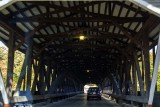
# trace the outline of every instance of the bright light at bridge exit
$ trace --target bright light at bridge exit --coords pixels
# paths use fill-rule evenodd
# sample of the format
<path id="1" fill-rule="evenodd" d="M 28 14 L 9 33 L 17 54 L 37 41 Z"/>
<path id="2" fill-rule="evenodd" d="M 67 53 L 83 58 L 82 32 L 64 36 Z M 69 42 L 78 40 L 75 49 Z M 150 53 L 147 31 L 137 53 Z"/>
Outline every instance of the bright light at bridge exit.
<path id="1" fill-rule="evenodd" d="M 92 87 L 99 87 L 95 84 L 86 84 L 84 87 L 84 93 L 87 93 L 89 88 Z"/>
<path id="2" fill-rule="evenodd" d="M 88 74 L 90 71 L 91 70 L 87 70 Z"/>

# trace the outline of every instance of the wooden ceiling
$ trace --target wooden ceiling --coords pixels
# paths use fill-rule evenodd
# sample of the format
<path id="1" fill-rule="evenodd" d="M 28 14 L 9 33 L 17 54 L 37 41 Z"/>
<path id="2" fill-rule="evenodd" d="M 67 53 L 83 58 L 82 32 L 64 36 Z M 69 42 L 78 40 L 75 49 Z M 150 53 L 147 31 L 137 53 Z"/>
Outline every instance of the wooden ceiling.
<path id="1" fill-rule="evenodd" d="M 122 57 L 126 55 L 131 45 L 134 44 L 138 52 L 142 47 L 138 44 L 141 42 L 141 38 L 145 36 L 144 35 L 149 37 L 150 42 L 150 46 L 156 45 L 157 39 L 157 33 L 160 31 L 156 28 L 159 26 L 160 19 L 155 16 L 132 3 L 128 1 L 120 1 L 45 1 L 47 2 L 29 1 L 17 2 L 2 10 L 0 14 L 0 36 L 2 41 L 7 44 L 9 37 L 9 32 L 14 30 L 16 37 L 16 49 L 25 52 L 27 45 L 27 36 L 29 35 L 33 36 L 34 42 L 33 55 L 38 58 L 39 55 L 43 52 L 46 56 L 51 58 L 55 62 L 59 63 L 67 68 L 74 68 L 78 70 L 84 70 L 88 69 L 97 70 L 98 67 L 100 71 L 105 69 L 114 62 L 122 60 Z M 81 34 L 85 35 L 85 40 L 80 42 L 79 37 L 80 33 Z M 145 35 L 147 30 L 148 35 Z"/>

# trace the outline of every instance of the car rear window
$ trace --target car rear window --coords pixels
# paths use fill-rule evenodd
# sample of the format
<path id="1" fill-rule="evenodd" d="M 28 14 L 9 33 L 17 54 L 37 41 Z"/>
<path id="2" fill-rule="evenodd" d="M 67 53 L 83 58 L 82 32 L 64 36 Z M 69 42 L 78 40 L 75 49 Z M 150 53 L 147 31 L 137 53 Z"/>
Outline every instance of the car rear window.
<path id="1" fill-rule="evenodd" d="M 89 88 L 89 92 L 98 92 L 99 90 L 99 88 Z"/>

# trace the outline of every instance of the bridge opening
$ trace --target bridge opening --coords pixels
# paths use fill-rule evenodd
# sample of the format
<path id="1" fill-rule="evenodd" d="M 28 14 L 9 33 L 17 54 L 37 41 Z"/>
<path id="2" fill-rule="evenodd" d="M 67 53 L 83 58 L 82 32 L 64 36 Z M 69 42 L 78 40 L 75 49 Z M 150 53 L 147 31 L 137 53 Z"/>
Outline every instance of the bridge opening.
<path id="1" fill-rule="evenodd" d="M 87 93 L 89 88 L 92 87 L 98 87 L 98 85 L 94 84 L 90 84 L 92 83 L 84 85 L 84 93 Z"/>
<path id="2" fill-rule="evenodd" d="M 159 96 L 160 83 L 157 79 L 157 75 L 160 78 L 158 71 L 159 62 L 158 51 L 158 43 L 160 27 L 159 9 L 153 4 L 155 11 L 150 7 L 151 2 L 147 0 L 131 1 L 125 1 L 121 0 L 117 1 L 39 1 L 18 1 L 17 0 L 4 4 L 0 9 L 0 40 L 8 47 L 7 62 L 7 69 L 5 79 L 6 81 L 4 85 L 7 88 L 3 89 L 6 96 L 5 101 L 10 104 L 13 104 L 21 102 L 31 102 L 35 103 L 43 101 L 49 103 L 54 102 L 54 100 L 66 98 L 80 93 L 84 90 L 84 86 L 88 83 L 96 83 L 103 91 L 103 95 L 107 94 L 116 99 L 118 103 L 124 102 L 133 105 L 141 105 L 146 106 L 149 102 L 149 106 L 151 106 L 153 94 L 155 96 L 154 103 L 155 107 L 159 104 L 156 100 Z M 22 60 L 21 67 L 18 69 L 13 69 L 16 65 L 16 56 Z M 17 50 L 24 54 L 24 59 L 19 56 L 21 55 L 15 55 Z M 15 91 L 13 85 L 16 81 Z M 156 87 L 155 91 L 151 86 Z M 31 94 L 31 98 L 27 96 Z"/>

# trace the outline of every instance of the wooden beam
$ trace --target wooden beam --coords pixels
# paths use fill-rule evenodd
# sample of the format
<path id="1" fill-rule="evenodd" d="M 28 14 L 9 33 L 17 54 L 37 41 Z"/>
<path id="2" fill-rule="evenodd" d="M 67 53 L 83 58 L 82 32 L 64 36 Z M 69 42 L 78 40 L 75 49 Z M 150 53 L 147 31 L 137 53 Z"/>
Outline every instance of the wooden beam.
<path id="1" fill-rule="evenodd" d="M 67 11 L 72 11 L 70 12 L 76 13 L 81 12 L 81 11 L 84 7 L 91 6 L 96 4 L 106 2 L 104 1 L 95 1 L 86 3 L 82 5 L 83 4 L 81 4 L 74 6 L 67 7 L 61 6 L 54 4 L 55 3 L 50 4 L 46 2 L 39 2 L 27 1 L 35 5 L 38 5 L 39 7 L 39 5 L 48 7 L 53 8 L 56 10 L 54 11 L 53 11 L 41 14 L 41 15 L 37 15 L 37 17 L 41 17 L 42 16 L 42 17 L 47 16 L 51 14 L 56 14 Z"/>
<path id="2" fill-rule="evenodd" d="M 37 26 L 31 31 L 26 34 L 26 36 L 32 36 L 39 30 L 47 26 L 46 23 L 41 23 Z"/>
<path id="3" fill-rule="evenodd" d="M 80 4 L 80 5 L 67 8 L 67 7 L 57 5 L 53 4 L 50 4 L 42 2 L 30 2 L 36 5 L 40 5 L 50 7 L 55 8 L 59 11 L 54 11 L 45 13 L 42 15 L 41 16 L 39 15 L 35 16 L 38 18 L 39 17 L 43 17 L 48 15 L 49 14 L 54 14 L 66 11 L 76 12 L 77 14 L 77 12 L 81 14 L 85 14 L 93 16 L 97 16 L 100 17 L 98 16 L 103 17 L 104 16 L 106 19 L 107 17 L 105 17 L 106 15 L 100 14 L 95 13 L 82 10 L 83 7 L 84 9 L 84 7 L 96 4 L 100 4 L 104 2 L 105 1 L 99 2 L 101 1 L 97 2 L 91 2 L 83 4 L 84 5 Z M 145 19 L 141 20 L 144 21 L 144 20 Z"/>
<path id="4" fill-rule="evenodd" d="M 147 19 L 138 33 L 134 36 L 135 40 L 137 40 L 137 42 L 141 42 L 145 37 L 146 39 L 146 28 L 147 30 L 148 35 L 149 34 L 153 31 L 155 27 L 159 25 L 160 21 L 160 19 L 157 17 L 153 15 L 150 15 L 148 19 Z M 157 40 L 153 42 L 152 43 L 150 47 L 150 49 L 158 43 Z M 132 44 L 128 45 L 129 46 L 125 49 L 129 51 L 130 51 L 130 50 L 132 46 Z M 144 49 L 142 45 L 141 44 L 142 48 L 141 47 L 142 51 Z"/>
<path id="5" fill-rule="evenodd" d="M 97 26 L 88 28 L 82 28 L 70 31 L 66 32 L 61 32 L 56 34 L 58 35 L 62 35 L 67 33 L 71 33 L 79 31 L 83 30 L 81 31 L 87 31 L 88 30 L 101 28 L 106 26 L 107 25 L 109 24 L 104 24 L 102 25 Z M 54 38 L 52 39 L 47 43 L 46 43 L 44 47 L 42 47 L 38 53 L 36 53 L 38 54 L 34 56 L 36 56 L 40 54 L 41 52 L 45 50 L 45 48 L 46 48 L 51 45 L 54 40 Z"/>
<path id="6" fill-rule="evenodd" d="M 144 79 L 145 75 L 144 77 L 145 71 L 145 67 L 144 54 L 143 49 L 141 52 L 141 57 L 140 55 L 141 59 L 142 67 L 141 65 L 142 73 L 141 71 L 142 76 L 142 80 L 144 83 Z"/>
<path id="7" fill-rule="evenodd" d="M 8 37 L 9 37 L 9 34 L 8 34 L 4 31 L 1 29 L 0 28 L 0 32 Z M 0 25 L 1 27 L 1 23 Z M 3 29 L 3 26 L 2 27 Z"/>
<path id="8" fill-rule="evenodd" d="M 22 40 L 14 49 L 15 51 L 19 49 L 24 43 Z"/>
<path id="9" fill-rule="evenodd" d="M 94 55 L 98 56 L 105 57 L 105 55 L 114 55 L 118 56 L 120 55 L 116 53 L 118 52 L 111 52 L 111 51 L 107 49 L 105 50 L 100 50 L 102 51 L 98 50 L 90 50 L 86 49 L 88 50 L 82 50 L 84 51 L 78 50 L 71 50 L 73 51 L 69 50 L 66 50 L 62 52 L 57 53 L 59 52 L 57 52 L 56 55 L 52 55 L 54 54 L 50 55 L 56 57 L 63 55 L 61 56 L 66 55 L 72 55 L 70 56 L 74 55 L 78 55 L 82 56 L 87 54 L 91 54 L 91 57 L 93 55 L 94 57 Z"/>
<path id="10" fill-rule="evenodd" d="M 82 8 L 94 5 L 99 3 L 103 3 L 107 1 L 94 1 L 83 4 L 81 4 L 74 6 L 69 7 L 69 8 L 62 6 L 57 5 L 53 3 L 51 4 L 52 3 L 43 2 L 29 1 L 26 2 L 31 3 L 33 4 L 31 5 L 35 4 L 33 5 L 38 5 L 39 7 L 39 5 L 52 8 L 59 10 L 61 10 L 61 12 L 66 11 L 64 10 L 65 8 L 67 12 L 68 10 L 69 11 L 76 8 Z"/>
<path id="11" fill-rule="evenodd" d="M 63 78 L 67 75 L 67 71 L 62 71 L 58 76 L 52 83 L 50 88 L 48 92 L 48 94 L 53 94 L 55 89 L 58 85 L 58 84 L 62 82 Z"/>
<path id="12" fill-rule="evenodd" d="M 156 27 L 160 24 L 160 19 L 157 17 L 153 15 L 150 15 L 149 17 L 145 22 L 140 30 L 135 36 L 138 41 L 143 40 L 141 39 L 146 38 L 147 35 L 148 36 L 154 29 Z M 148 34 L 146 35 L 146 31 Z"/>
<path id="13" fill-rule="evenodd" d="M 58 66 L 55 66 L 54 71 L 52 73 L 52 81 L 51 85 L 53 83 L 56 78 L 56 75 L 58 71 Z"/>
<path id="14" fill-rule="evenodd" d="M 134 53 L 134 59 L 136 67 L 138 78 L 139 83 L 140 87 L 141 96 L 144 96 L 144 86 L 142 80 L 141 73 L 138 60 L 137 53 Z"/>
<path id="15" fill-rule="evenodd" d="M 33 45 L 33 38 L 30 36 L 27 43 L 28 47 L 26 51 L 27 63 L 27 67 L 26 65 L 27 71 L 26 69 L 27 73 L 27 84 L 26 91 L 30 91 L 31 87 L 31 83 L 32 71 L 32 53 L 33 49 L 32 51 Z"/>
<path id="16" fill-rule="evenodd" d="M 47 86 L 47 90 L 49 90 L 50 86 L 50 82 L 51 78 L 50 79 L 51 69 L 51 57 L 48 57 L 47 60 L 47 67 L 46 80 L 45 78 L 46 82 L 45 80 Z"/>
<path id="17" fill-rule="evenodd" d="M 144 48 L 143 52 L 144 56 L 144 62 L 145 68 L 144 66 L 145 70 L 145 77 L 146 91 L 146 95 L 149 96 L 150 84 L 151 82 L 150 73 L 151 75 L 150 70 L 150 63 L 149 50 L 149 41 L 147 37 L 145 38 L 144 39 L 143 44 Z"/>
<path id="18" fill-rule="evenodd" d="M 123 73 L 125 71 L 123 69 L 124 67 L 123 66 L 124 64 L 122 63 L 122 61 L 120 62 L 119 66 L 121 66 L 119 67 L 119 86 L 122 93 Z M 122 59 L 121 59 L 122 60 Z"/>
<path id="19" fill-rule="evenodd" d="M 9 40 L 8 45 L 8 59 L 7 74 L 6 89 L 6 91 L 9 97 L 13 96 L 12 95 L 12 87 L 13 79 L 13 75 L 14 71 L 13 73 L 14 67 L 14 51 L 15 53 L 14 49 L 15 41 L 15 36 L 14 38 L 15 34 L 12 32 L 10 32 Z"/>
<path id="20" fill-rule="evenodd" d="M 111 22 L 122 31 L 126 37 L 128 37 L 131 41 L 137 45 L 137 47 L 138 47 L 142 48 L 141 44 L 135 39 L 137 38 L 134 38 L 134 36 L 126 30 L 125 30 L 123 26 L 119 25 L 115 20 L 115 22 Z"/>
<path id="21" fill-rule="evenodd" d="M 109 95 L 117 99 L 122 99 L 130 101 L 133 101 L 141 103 L 147 103 L 148 99 L 148 98 L 144 96 L 140 96 L 126 95 L 120 95 L 112 94 L 106 93 Z"/>
<path id="22" fill-rule="evenodd" d="M 14 12 L 11 13 L 13 14 L 9 14 L 5 16 L 5 17 L 9 19 L 9 18 L 17 15 L 21 13 L 23 13 L 29 9 L 31 9 L 35 7 L 37 5 L 31 5 L 29 6 L 25 7 L 27 8 L 22 8 Z"/>
<path id="23" fill-rule="evenodd" d="M 39 63 L 39 69 L 38 67 L 39 75 L 39 79 L 38 84 L 39 84 L 38 88 L 39 86 L 38 90 L 42 96 L 43 95 L 45 94 L 44 90 L 45 91 L 44 81 L 45 77 L 45 73 L 44 66 L 45 68 L 44 57 L 44 53 L 41 53 L 40 57 L 41 63 Z"/>
<path id="24" fill-rule="evenodd" d="M 111 76 L 113 80 L 115 87 L 116 85 L 116 90 L 117 94 L 121 94 L 121 92 L 120 87 L 116 78 L 118 77 L 115 77 L 112 73 Z"/>
<path id="25" fill-rule="evenodd" d="M 103 34 L 97 35 L 85 35 L 84 33 L 85 38 L 88 39 L 94 39 L 92 38 L 99 39 L 108 39 L 119 38 L 126 39 L 126 36 L 121 34 L 107 33 Z M 35 38 L 46 38 L 50 39 L 55 38 L 53 39 L 67 38 L 75 38 L 79 39 L 79 38 L 78 34 L 77 36 L 67 35 L 67 32 L 66 34 L 60 35 L 55 34 L 45 35 L 39 35 L 35 34 L 34 37 Z"/>
<path id="26" fill-rule="evenodd" d="M 134 94 L 136 97 L 137 93 L 137 80 L 136 69 L 134 61 L 132 64 L 132 75 L 133 87 Z"/>
<path id="27" fill-rule="evenodd" d="M 19 91 L 22 83 L 22 81 L 25 77 L 27 71 L 28 76 L 27 74 L 27 76 L 28 80 L 27 78 L 27 87 L 25 88 L 29 89 L 26 91 L 30 91 L 31 81 L 31 77 L 29 76 L 31 76 L 32 62 L 32 51 L 33 39 L 34 38 L 30 37 L 26 40 L 28 41 L 27 45 L 28 43 L 28 47 L 26 51 L 25 57 L 21 71 L 21 73 L 19 77 L 16 89 L 16 91 Z"/>
<path id="28" fill-rule="evenodd" d="M 21 43 L 17 46 L 14 48 L 17 49 L 23 44 L 26 42 L 24 36 L 25 34 L 18 28 L 10 24 L 6 23 L 6 21 L 4 21 L 0 20 L 0 24 L 1 26 L 9 31 L 14 32 L 18 37 L 18 39 L 20 39 L 22 43 Z M 36 45 L 35 44 L 33 48 L 35 48 L 33 49 L 37 51 L 38 50 L 38 46 Z"/>
<path id="29" fill-rule="evenodd" d="M 82 57 L 81 59 L 81 57 L 77 57 L 73 56 L 74 57 L 68 56 L 69 57 L 65 56 L 67 57 L 55 58 L 53 59 L 55 59 L 62 64 L 66 64 L 64 63 L 69 64 L 71 64 L 78 63 L 83 65 L 84 64 L 91 62 L 92 61 L 88 61 L 88 60 L 92 60 L 93 65 L 94 64 L 99 65 L 101 64 L 106 65 L 113 62 L 113 60 L 117 59 L 115 58 L 110 58 L 109 56 L 105 58 L 99 58 L 98 57 L 93 59 L 93 58 Z M 109 60 L 107 61 L 105 63 L 105 60 Z M 99 62 L 98 58 L 99 59 L 101 60 Z M 96 64 L 97 61 L 98 64 Z M 89 64 L 87 65 L 92 65 L 90 64 Z"/>
<path id="30" fill-rule="evenodd" d="M 125 8 L 129 9 L 127 10 L 131 10 L 135 12 L 136 12 L 144 17 L 147 17 L 148 15 L 148 13 L 140 10 L 141 9 L 137 10 L 138 9 L 133 6 L 131 6 L 119 1 L 112 1 L 113 3 L 124 7 Z"/>
<path id="31" fill-rule="evenodd" d="M 26 59 L 27 61 L 26 57 L 25 57 L 22 67 L 20 75 L 17 83 L 16 90 L 17 92 L 20 91 L 20 88 L 22 84 L 23 79 L 24 79 L 26 74 L 25 70 L 26 64 Z M 23 85 L 25 85 L 24 83 Z M 16 92 L 15 91 L 15 93 L 16 93 Z"/>
<path id="32" fill-rule="evenodd" d="M 32 86 L 32 91 L 31 89 L 33 95 L 36 90 L 36 88 L 38 80 L 38 67 L 37 60 L 33 59 L 35 60 L 32 60 L 34 72 L 34 78 Z M 40 62 L 39 61 L 39 63 L 40 63 Z"/>
<path id="33" fill-rule="evenodd" d="M 127 95 L 131 93 L 129 93 L 130 89 L 130 71 L 131 65 L 130 61 L 126 60 L 124 61 L 125 65 L 125 94 Z"/>
<path id="34" fill-rule="evenodd" d="M 57 18 L 52 18 L 54 17 L 50 18 L 38 18 L 34 16 L 32 17 L 30 17 L 26 18 L 28 17 L 22 18 L 16 18 L 9 21 L 10 23 L 23 22 L 32 22 L 47 23 L 52 23 L 67 22 L 84 22 L 82 21 L 87 22 L 108 22 L 117 21 L 117 23 L 121 22 L 119 23 L 135 22 L 142 22 L 146 19 L 139 17 L 141 18 L 136 17 L 138 18 L 126 17 L 128 18 L 124 17 L 117 17 L 113 16 L 97 17 L 83 17 L 77 18 L 79 17 L 74 17 L 70 18 L 72 17 Z"/>
<path id="35" fill-rule="evenodd" d="M 110 48 L 123 51 L 124 50 L 120 50 L 125 47 L 117 45 L 103 44 L 96 44 L 82 43 L 69 43 L 67 44 L 59 44 L 51 45 L 52 48 L 60 48 L 64 49 L 77 48 L 100 48 L 105 50 L 106 49 Z"/>

